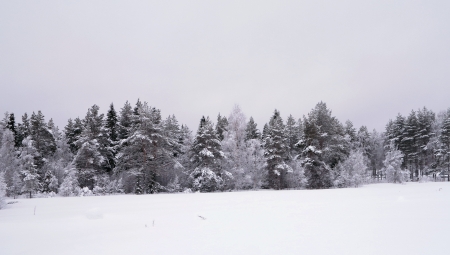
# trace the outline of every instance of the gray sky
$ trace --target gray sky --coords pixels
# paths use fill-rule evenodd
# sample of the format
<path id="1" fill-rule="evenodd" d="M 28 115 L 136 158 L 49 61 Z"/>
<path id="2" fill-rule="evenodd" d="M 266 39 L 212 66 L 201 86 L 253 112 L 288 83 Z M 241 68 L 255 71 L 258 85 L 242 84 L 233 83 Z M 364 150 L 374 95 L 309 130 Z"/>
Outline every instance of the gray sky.
<path id="1" fill-rule="evenodd" d="M 408 115 L 410 110 L 426 106 L 435 111 L 447 109 L 450 105 L 450 1 L 382 1 L 335 1 L 65 1 L 0 1 L 0 112 L 14 112 L 18 119 L 25 112 L 42 110 L 47 119 L 52 117 L 62 129 L 68 118 L 83 117 L 90 106 L 97 103 L 104 113 L 112 101 L 118 111 L 128 99 L 133 105 L 138 98 L 162 110 L 163 117 L 172 114 L 195 131 L 202 115 L 208 115 L 215 120 L 218 113 L 228 115 L 234 104 L 239 104 L 248 118 L 251 114 L 261 127 L 277 107 L 285 119 L 289 113 L 297 118 L 307 114 L 319 101 L 323 100 L 342 122 L 349 118 L 357 126 L 364 125 L 382 132 L 389 118 L 394 118 L 398 112 Z"/>

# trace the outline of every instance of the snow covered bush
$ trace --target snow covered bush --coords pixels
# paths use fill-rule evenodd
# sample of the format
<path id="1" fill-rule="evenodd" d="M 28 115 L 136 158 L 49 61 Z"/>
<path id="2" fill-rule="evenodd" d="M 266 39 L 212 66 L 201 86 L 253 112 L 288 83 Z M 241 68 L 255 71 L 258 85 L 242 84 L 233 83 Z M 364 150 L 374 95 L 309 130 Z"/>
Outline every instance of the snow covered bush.
<path id="1" fill-rule="evenodd" d="M 360 186 L 365 183 L 369 182 L 370 178 L 370 174 L 367 171 L 368 167 L 366 162 L 367 162 L 362 151 L 356 150 L 358 151 L 351 151 L 349 157 L 345 160 L 337 165 L 335 171 L 335 179 L 333 183 L 335 187 L 356 187 Z"/>
<path id="2" fill-rule="evenodd" d="M 63 196 L 78 196 L 81 192 L 78 181 L 77 172 L 75 168 L 69 166 L 69 167 L 66 171 L 66 176 L 63 181 L 59 189 L 59 194 Z"/>
<path id="3" fill-rule="evenodd" d="M 173 193 L 181 192 L 183 191 L 183 187 L 180 184 L 178 176 L 176 175 L 174 179 L 168 184 L 166 188 L 168 192 Z"/>
<path id="4" fill-rule="evenodd" d="M 198 167 L 190 174 L 189 178 L 191 179 L 192 187 L 192 191 L 211 192 L 220 189 L 221 186 L 223 182 L 222 178 L 216 175 L 217 174 L 207 167 Z"/>
<path id="5" fill-rule="evenodd" d="M 79 194 L 79 196 L 92 196 L 93 194 L 93 192 L 87 187 L 83 187 L 85 188 L 82 188 Z"/>
<path id="6" fill-rule="evenodd" d="M 4 199 L 6 194 L 6 184 L 4 178 L 4 173 L 2 172 L 0 172 L 0 209 L 4 207 L 5 203 Z"/>
<path id="7" fill-rule="evenodd" d="M 386 154 L 386 157 L 383 163 L 384 165 L 384 170 L 386 173 L 386 178 L 388 182 L 395 183 L 402 183 L 408 180 L 409 172 L 408 170 L 402 170 L 401 167 L 403 160 L 403 153 L 399 150 L 397 150 L 393 144 L 391 142 L 390 149 Z"/>

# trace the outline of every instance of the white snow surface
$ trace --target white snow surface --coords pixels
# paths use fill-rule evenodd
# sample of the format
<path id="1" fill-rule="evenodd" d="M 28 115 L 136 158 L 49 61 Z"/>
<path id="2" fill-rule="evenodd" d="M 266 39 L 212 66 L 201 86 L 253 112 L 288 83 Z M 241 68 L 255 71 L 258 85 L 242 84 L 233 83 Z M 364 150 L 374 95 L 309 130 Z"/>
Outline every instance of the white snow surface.
<path id="1" fill-rule="evenodd" d="M 139 195 L 124 195 L 93 197 L 66 197 L 18 199 L 18 203 L 8 205 L 0 211 L 0 254 L 200 254 L 409 254 L 449 254 L 450 222 L 450 182 L 431 183 L 373 184 L 358 188 L 319 190 L 254 191 L 222 193 L 198 193 Z"/>

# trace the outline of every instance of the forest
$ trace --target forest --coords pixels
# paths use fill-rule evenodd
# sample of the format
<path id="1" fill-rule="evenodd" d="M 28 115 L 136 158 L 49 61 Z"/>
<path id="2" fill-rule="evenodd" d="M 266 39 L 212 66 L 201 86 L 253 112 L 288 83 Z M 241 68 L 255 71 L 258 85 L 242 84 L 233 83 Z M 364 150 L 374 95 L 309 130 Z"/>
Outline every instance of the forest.
<path id="1" fill-rule="evenodd" d="M 160 110 L 138 100 L 134 107 L 127 101 L 118 112 L 112 104 L 104 115 L 96 104 L 89 108 L 84 118 L 69 119 L 64 129 L 60 130 L 51 119 L 47 121 L 41 111 L 23 115 L 19 124 L 13 113 L 6 113 L 0 124 L 0 197 L 71 196 L 100 195 L 120 193 L 149 194 L 165 192 L 207 192 L 264 189 L 317 189 L 355 187 L 372 182 L 449 181 L 450 153 L 450 109 L 437 114 L 426 108 L 414 110 L 407 116 L 399 115 L 387 122 L 384 132 L 370 131 L 364 126 L 357 128 L 348 120 L 341 124 L 324 102 L 320 102 L 306 115 L 298 119 L 289 114 L 285 122 L 277 109 L 260 131 L 252 117 L 247 118 L 237 104 L 228 116 L 218 115 L 216 119 L 202 116 L 195 133 L 185 125 L 179 123 L 173 114 L 163 119 Z"/>

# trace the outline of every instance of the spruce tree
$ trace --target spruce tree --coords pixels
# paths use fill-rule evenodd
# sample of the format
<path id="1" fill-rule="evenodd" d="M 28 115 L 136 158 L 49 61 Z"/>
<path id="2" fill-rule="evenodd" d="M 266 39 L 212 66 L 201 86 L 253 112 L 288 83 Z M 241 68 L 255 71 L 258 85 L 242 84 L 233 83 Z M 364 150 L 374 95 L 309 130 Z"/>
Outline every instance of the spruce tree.
<path id="1" fill-rule="evenodd" d="M 7 128 L 13 133 L 15 141 L 15 146 L 18 147 L 20 146 L 20 143 L 19 138 L 17 133 L 17 129 L 15 121 L 14 113 L 10 113 L 12 114 L 9 114 L 9 119 L 6 125 L 6 129 Z"/>
<path id="2" fill-rule="evenodd" d="M 227 131 L 228 121 L 226 117 L 224 116 L 222 117 L 219 112 L 219 114 L 217 120 L 216 128 L 216 132 L 219 140 L 222 141 L 224 138 L 224 132 Z"/>
<path id="3" fill-rule="evenodd" d="M 296 144 L 298 143 L 299 139 L 299 129 L 298 124 L 292 115 L 289 115 L 288 119 L 287 120 L 285 130 L 288 148 L 288 154 L 290 158 L 293 158 L 297 153 L 297 149 Z"/>
<path id="4" fill-rule="evenodd" d="M 221 149 L 221 144 L 211 121 L 203 116 L 201 119 L 197 133 L 191 149 L 192 156 L 191 161 L 194 165 L 195 169 L 191 172 L 189 177 L 191 182 L 192 188 L 195 190 L 210 192 L 219 189 L 221 186 L 223 181 L 222 174 L 220 170 L 220 165 L 221 161 L 224 157 L 224 154 Z"/>
<path id="5" fill-rule="evenodd" d="M 247 124 L 246 129 L 246 136 L 245 140 L 247 141 L 253 139 L 260 139 L 261 137 L 261 135 L 258 129 L 257 128 L 257 123 L 255 123 L 253 118 L 251 116 Z"/>
<path id="6" fill-rule="evenodd" d="M 287 173 L 292 171 L 291 167 L 286 164 L 285 160 L 287 156 L 289 147 L 288 142 L 285 131 L 285 126 L 278 110 L 275 110 L 273 115 L 269 122 L 267 134 L 265 138 L 263 143 L 264 149 L 264 155 L 266 159 L 268 175 L 268 183 L 270 188 L 277 189 L 282 189 L 286 187 L 286 177 Z"/>
<path id="7" fill-rule="evenodd" d="M 448 181 L 450 181 L 450 117 L 447 117 L 443 123 L 440 134 L 439 139 L 441 146 L 442 150 L 441 150 L 443 158 L 444 161 L 447 169 L 447 173 Z"/>
<path id="8" fill-rule="evenodd" d="M 127 100 L 120 112 L 119 122 L 118 126 L 118 139 L 120 140 L 129 138 L 129 134 L 132 127 L 133 121 L 133 111 L 131 106 Z"/>
<path id="9" fill-rule="evenodd" d="M 51 132 L 49 132 L 48 126 L 45 121 L 45 117 L 40 110 L 37 114 L 33 113 L 30 119 L 30 134 L 33 141 L 33 145 L 36 149 L 36 153 L 34 156 L 36 166 L 39 170 L 43 166 L 47 159 L 55 152 L 56 148 L 55 138 L 53 136 Z M 41 173 L 41 177 L 43 177 L 43 173 Z"/>
<path id="10" fill-rule="evenodd" d="M 118 139 L 118 135 L 117 131 L 118 127 L 118 120 L 116 111 L 115 111 L 113 103 L 112 104 L 111 102 L 110 107 L 107 113 L 106 125 L 105 126 L 107 130 L 108 137 L 112 143 L 115 143 Z"/>

